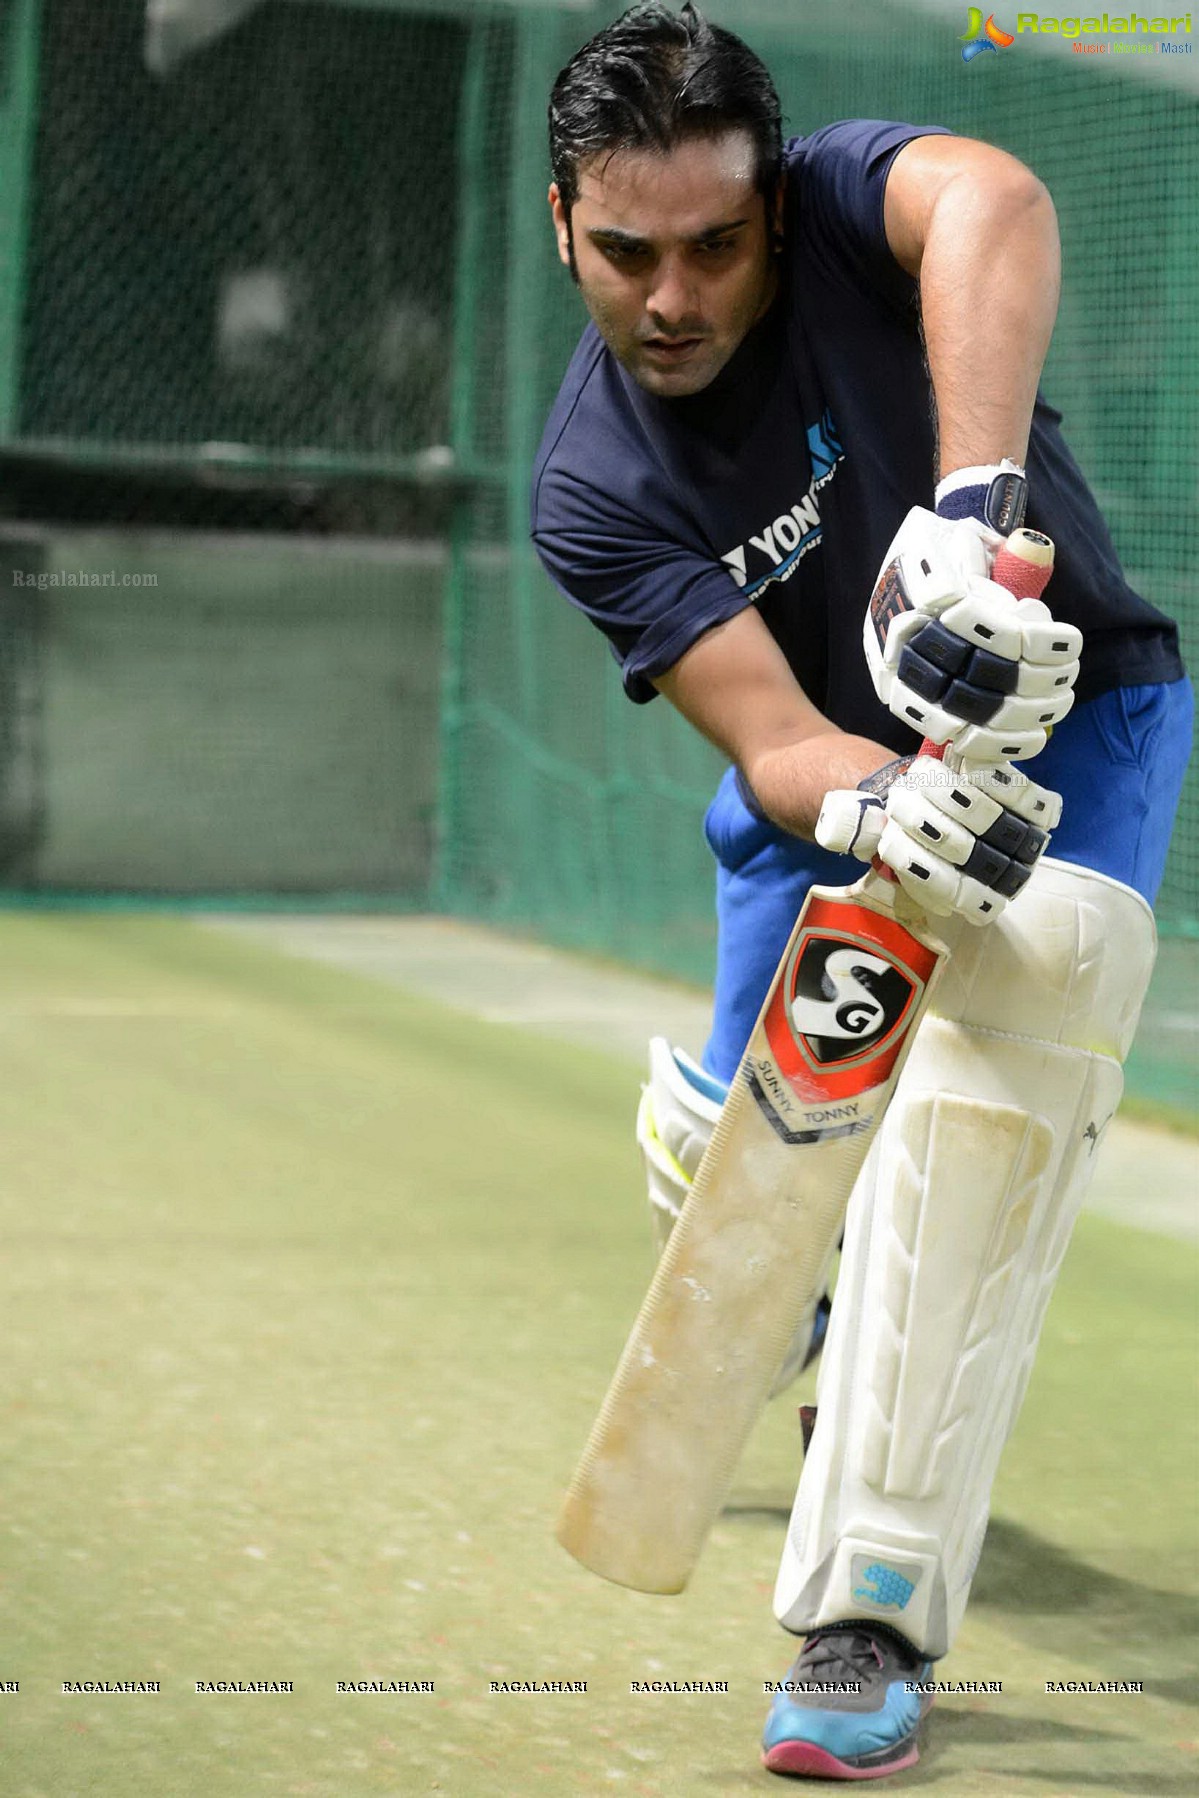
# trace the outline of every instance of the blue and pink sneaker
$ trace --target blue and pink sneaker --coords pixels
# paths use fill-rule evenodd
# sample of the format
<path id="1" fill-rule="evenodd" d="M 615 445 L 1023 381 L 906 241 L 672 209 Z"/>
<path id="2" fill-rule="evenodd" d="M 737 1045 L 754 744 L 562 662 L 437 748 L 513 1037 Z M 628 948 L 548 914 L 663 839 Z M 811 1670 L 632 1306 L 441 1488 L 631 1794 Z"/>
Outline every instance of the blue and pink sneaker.
<path id="1" fill-rule="evenodd" d="M 774 1698 L 764 1733 L 762 1763 L 776 1773 L 830 1779 L 858 1780 L 881 1777 L 914 1765 L 918 1759 L 917 1731 L 932 1702 L 932 1694 L 915 1689 L 931 1678 L 931 1665 L 899 1634 L 873 1624 L 854 1622 L 830 1626 L 808 1636 L 797 1659 Z"/>

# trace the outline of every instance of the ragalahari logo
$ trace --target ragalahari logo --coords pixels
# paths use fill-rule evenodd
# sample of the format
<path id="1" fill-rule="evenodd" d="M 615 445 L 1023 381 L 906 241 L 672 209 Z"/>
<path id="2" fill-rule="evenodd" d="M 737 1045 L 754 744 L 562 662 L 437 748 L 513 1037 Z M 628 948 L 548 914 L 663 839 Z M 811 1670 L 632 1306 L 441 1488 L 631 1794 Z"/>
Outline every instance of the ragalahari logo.
<path id="1" fill-rule="evenodd" d="M 996 25 L 993 14 L 989 15 L 984 24 L 981 7 L 973 6 L 969 8 L 968 31 L 958 40 L 965 45 L 962 51 L 962 58 L 967 64 L 980 53 L 1010 47 L 1015 41 L 1014 36 L 1004 31 Z"/>

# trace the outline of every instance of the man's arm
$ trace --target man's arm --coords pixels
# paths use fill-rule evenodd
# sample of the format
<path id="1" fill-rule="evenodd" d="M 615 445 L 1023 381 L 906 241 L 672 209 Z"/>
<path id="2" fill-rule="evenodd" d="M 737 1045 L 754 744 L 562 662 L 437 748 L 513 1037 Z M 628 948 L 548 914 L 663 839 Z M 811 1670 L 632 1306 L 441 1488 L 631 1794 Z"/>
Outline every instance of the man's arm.
<path id="1" fill-rule="evenodd" d="M 762 808 L 777 825 L 810 840 L 825 795 L 830 789 L 856 786 L 859 780 L 893 758 L 893 752 L 879 743 L 838 730 L 805 696 L 781 651 L 755 608 L 750 607 L 705 633 L 655 684 L 681 714 L 740 768 Z"/>
<path id="2" fill-rule="evenodd" d="M 969 139 L 929 136 L 912 140 L 895 156 L 885 191 L 884 222 L 890 249 L 904 270 L 919 281 L 923 326 L 938 417 L 940 478 L 959 468 L 997 464 L 1004 458 L 1023 464 L 1037 385 L 1055 319 L 1060 287 L 1060 252 L 1055 210 L 1047 190 L 1029 170 L 1005 152 Z"/>

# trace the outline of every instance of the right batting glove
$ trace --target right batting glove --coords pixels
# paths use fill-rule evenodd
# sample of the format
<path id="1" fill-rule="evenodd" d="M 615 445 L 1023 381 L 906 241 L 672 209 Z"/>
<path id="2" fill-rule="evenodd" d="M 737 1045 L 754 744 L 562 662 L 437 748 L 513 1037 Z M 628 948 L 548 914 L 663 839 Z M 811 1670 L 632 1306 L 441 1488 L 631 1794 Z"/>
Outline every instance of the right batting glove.
<path id="1" fill-rule="evenodd" d="M 952 770 L 944 763 L 922 756 L 889 763 L 854 789 L 828 792 L 815 826 L 816 840 L 824 847 L 871 863 L 877 857 L 926 911 L 939 915 L 957 914 L 978 925 L 994 921 L 1027 882 L 1061 816 L 1061 798 L 1010 766 L 973 768 L 970 772 Z"/>
<path id="2" fill-rule="evenodd" d="M 864 621 L 864 648 L 877 695 L 892 713 L 931 742 L 953 745 L 960 758 L 982 763 L 1026 759 L 1044 747 L 1050 729 L 1071 710 L 1082 639 L 1077 627 L 1056 622 L 1042 601 L 1016 597 L 988 577 L 992 544 L 1002 541 L 974 518 L 946 519 L 917 506 L 910 510 L 886 554 Z"/>

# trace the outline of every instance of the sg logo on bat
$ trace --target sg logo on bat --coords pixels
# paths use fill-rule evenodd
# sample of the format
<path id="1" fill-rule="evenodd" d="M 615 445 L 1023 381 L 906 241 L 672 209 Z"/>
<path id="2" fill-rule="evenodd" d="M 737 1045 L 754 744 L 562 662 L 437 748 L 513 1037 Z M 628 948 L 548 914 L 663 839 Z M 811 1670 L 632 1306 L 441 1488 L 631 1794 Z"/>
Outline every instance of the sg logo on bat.
<path id="1" fill-rule="evenodd" d="M 815 897 L 768 1009 L 764 1024 L 774 1067 L 803 1108 L 847 1099 L 887 1084 L 938 958 L 893 918 L 859 909 L 847 930 L 845 906 L 827 904 Z"/>

